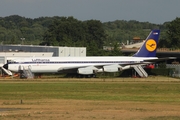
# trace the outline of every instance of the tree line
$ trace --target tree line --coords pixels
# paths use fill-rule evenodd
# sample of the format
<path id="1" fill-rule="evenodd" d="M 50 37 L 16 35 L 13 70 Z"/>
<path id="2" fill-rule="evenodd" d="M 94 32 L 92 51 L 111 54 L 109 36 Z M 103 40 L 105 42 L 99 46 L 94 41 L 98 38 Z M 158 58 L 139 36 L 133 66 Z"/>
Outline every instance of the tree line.
<path id="1" fill-rule="evenodd" d="M 102 23 L 101 21 L 97 20 L 91 20 L 81 21 L 72 17 L 61 17 L 57 16 L 51 17 L 41 17 L 33 19 L 29 18 L 22 17 L 17 15 L 11 15 L 13 16 L 0 17 L 0 40 L 1 44 L 22 44 L 45 45 L 57 46 L 78 47 L 87 47 L 87 55 L 94 55 L 92 56 L 99 55 L 121 55 L 119 47 L 122 43 L 126 43 L 127 40 L 130 41 L 135 37 L 142 39 L 142 40 L 146 38 L 149 33 L 152 29 L 160 29 L 161 31 L 160 42 L 158 47 L 166 47 L 175 49 L 180 48 L 180 18 L 177 18 L 172 21 L 161 24 L 154 24 L 147 22 L 141 22 L 133 20 L 128 21 L 122 20 L 118 20 L 110 22 L 106 22 Z M 103 50 L 103 46 L 111 46 L 116 48 L 111 52 Z"/>

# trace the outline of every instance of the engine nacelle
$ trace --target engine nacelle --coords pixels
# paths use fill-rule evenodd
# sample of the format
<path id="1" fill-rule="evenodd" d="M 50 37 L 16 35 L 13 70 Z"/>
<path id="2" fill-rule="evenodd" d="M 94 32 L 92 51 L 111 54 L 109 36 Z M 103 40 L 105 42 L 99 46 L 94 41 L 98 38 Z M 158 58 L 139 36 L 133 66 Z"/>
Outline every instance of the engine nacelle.
<path id="1" fill-rule="evenodd" d="M 79 68 L 77 71 L 78 74 L 89 75 L 90 74 L 94 74 L 94 70 L 89 68 Z"/>
<path id="2" fill-rule="evenodd" d="M 115 66 L 104 66 L 103 69 L 104 72 L 118 72 L 119 70 L 119 68 Z"/>
<path id="3" fill-rule="evenodd" d="M 130 69 L 131 67 L 131 65 L 128 65 L 123 67 L 119 65 L 111 65 L 109 66 L 104 66 L 103 69 L 104 72 L 116 72 L 126 70 L 126 69 Z"/>

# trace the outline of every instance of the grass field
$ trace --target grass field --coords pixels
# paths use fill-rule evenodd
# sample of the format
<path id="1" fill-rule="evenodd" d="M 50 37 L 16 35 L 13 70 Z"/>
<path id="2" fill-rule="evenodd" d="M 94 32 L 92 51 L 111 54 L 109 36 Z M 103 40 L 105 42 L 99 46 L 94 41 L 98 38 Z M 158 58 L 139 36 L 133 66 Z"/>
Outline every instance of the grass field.
<path id="1" fill-rule="evenodd" d="M 6 80 L 4 79 L 0 81 L 0 119 L 4 120 L 15 119 L 21 120 L 26 119 L 59 119 L 82 120 L 87 119 L 92 120 L 107 119 L 107 120 L 111 119 L 115 120 L 124 119 L 143 119 L 147 120 L 160 119 L 158 120 L 170 119 L 174 120 L 175 119 L 180 120 L 180 81 L 179 79 L 160 77 L 151 77 L 147 79 L 132 78 L 114 79 L 46 79 L 24 80 Z"/>

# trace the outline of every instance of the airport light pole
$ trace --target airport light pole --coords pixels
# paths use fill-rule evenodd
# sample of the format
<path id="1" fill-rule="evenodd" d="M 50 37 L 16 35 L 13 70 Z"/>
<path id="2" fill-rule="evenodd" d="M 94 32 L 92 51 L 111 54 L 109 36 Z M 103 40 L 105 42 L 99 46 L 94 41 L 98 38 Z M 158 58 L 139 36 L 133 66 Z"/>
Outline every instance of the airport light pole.
<path id="1" fill-rule="evenodd" d="M 24 43 L 25 38 L 20 38 L 22 42 L 21 43 L 22 46 Z"/>

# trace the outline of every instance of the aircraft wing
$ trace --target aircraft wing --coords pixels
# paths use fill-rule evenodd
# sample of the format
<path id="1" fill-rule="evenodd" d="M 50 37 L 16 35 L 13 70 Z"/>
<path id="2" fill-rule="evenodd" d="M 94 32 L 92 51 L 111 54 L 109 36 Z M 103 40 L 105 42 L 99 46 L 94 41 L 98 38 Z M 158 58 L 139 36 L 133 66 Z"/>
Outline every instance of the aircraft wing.
<path id="1" fill-rule="evenodd" d="M 136 65 L 143 64 L 147 64 L 158 61 L 158 58 L 154 59 L 149 59 L 139 62 L 134 62 L 130 63 L 130 62 L 118 64 L 119 63 L 116 63 L 112 64 L 114 63 L 106 64 L 108 63 L 104 64 L 105 63 L 101 64 L 89 65 L 80 66 L 76 66 L 72 67 L 73 66 L 67 67 L 63 67 L 58 69 L 58 72 L 66 70 L 74 69 L 83 68 L 90 68 L 95 67 L 99 69 L 103 68 L 105 66 L 122 66 L 123 67 L 129 65 Z M 161 61 L 163 60 L 165 59 L 161 59 Z"/>
<path id="2" fill-rule="evenodd" d="M 121 66 L 132 65 L 143 64 L 145 63 L 126 63 L 122 64 L 106 64 L 92 65 L 79 66 L 71 67 L 63 67 L 58 69 L 58 72 L 66 70 L 76 69 L 81 68 L 91 68 L 96 67 L 98 69 L 103 68 L 103 66 Z M 147 64 L 149 63 L 147 62 L 146 62 Z"/>
<path id="3" fill-rule="evenodd" d="M 107 64 L 101 64 L 97 65 L 92 65 L 94 66 L 90 65 L 78 66 L 70 67 L 66 67 L 60 68 L 59 67 L 58 72 L 60 71 L 73 69 L 84 68 L 91 67 L 95 67 L 100 68 L 106 65 Z M 112 65 L 111 63 L 110 65 Z"/>
<path id="4" fill-rule="evenodd" d="M 85 72 L 83 71 L 92 71 L 87 73 L 90 74 L 91 72 L 91 74 L 95 72 L 93 71 L 100 71 L 102 72 L 106 69 L 105 73 L 106 72 L 115 72 L 126 69 L 131 67 L 131 65 L 141 65 L 152 63 L 150 62 L 140 62 L 138 63 L 130 63 L 116 64 L 117 63 L 113 64 L 114 63 L 108 64 L 103 64 L 93 65 L 77 66 L 71 67 L 73 66 L 69 67 L 63 67 L 58 69 L 58 72 L 69 72 L 67 71 L 71 72 L 69 71 L 73 72 L 72 71 L 76 72 L 81 70 L 81 71 Z M 81 74 L 83 74 L 82 72 Z"/>
<path id="5" fill-rule="evenodd" d="M 118 64 L 116 63 L 112 64 L 114 63 L 106 64 L 108 63 L 104 64 L 105 63 L 101 64 L 89 65 L 80 66 L 76 66 L 72 67 L 73 66 L 67 67 L 63 67 L 58 69 L 58 72 L 63 72 L 72 71 L 76 72 L 79 71 L 79 74 L 81 70 L 81 72 L 84 72 L 86 73 L 81 73 L 82 74 L 93 74 L 95 70 L 96 71 L 100 71 L 99 70 L 103 71 L 106 70 L 108 72 L 116 72 L 120 70 L 128 69 L 129 68 L 133 65 L 143 65 L 152 63 L 161 61 L 166 60 L 172 59 L 176 59 L 176 57 L 167 57 L 165 58 L 157 58 L 151 59 L 153 58 L 142 60 L 144 61 L 139 62 L 135 63 L 137 62 Z"/>

